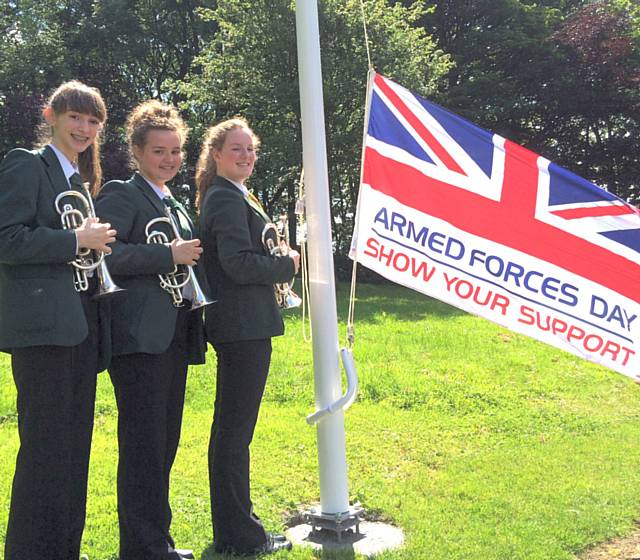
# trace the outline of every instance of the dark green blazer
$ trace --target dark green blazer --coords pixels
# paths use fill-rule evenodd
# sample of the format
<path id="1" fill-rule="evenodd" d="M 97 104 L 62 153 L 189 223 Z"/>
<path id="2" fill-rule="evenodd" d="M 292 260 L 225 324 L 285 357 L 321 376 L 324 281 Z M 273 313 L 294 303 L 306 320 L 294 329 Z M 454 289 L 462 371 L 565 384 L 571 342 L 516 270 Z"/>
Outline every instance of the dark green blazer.
<path id="1" fill-rule="evenodd" d="M 117 238 L 109 259 L 109 269 L 115 282 L 126 291 L 113 298 L 111 322 L 113 355 L 140 353 L 158 354 L 167 350 L 174 336 L 177 311 L 170 294 L 160 287 L 158 275 L 171 272 L 174 267 L 170 248 L 162 244 L 147 244 L 145 230 L 147 223 L 155 218 L 164 216 L 165 206 L 153 189 L 140 174 L 135 173 L 129 181 L 110 181 L 103 186 L 96 199 L 96 212 L 102 221 L 109 222 L 117 231 Z M 203 363 L 206 344 L 204 337 L 201 310 L 189 312 L 189 363 Z"/>
<path id="2" fill-rule="evenodd" d="M 261 238 L 266 221 L 264 217 L 250 206 L 239 189 L 227 180 L 217 176 L 207 191 L 202 204 L 200 223 L 200 237 L 204 250 L 202 260 L 209 288 L 209 295 L 218 302 L 205 310 L 205 324 L 207 339 L 213 343 L 270 338 L 284 333 L 284 325 L 273 293 L 273 284 L 290 280 L 294 273 L 294 263 L 289 257 L 271 257 L 264 249 Z"/>
<path id="3" fill-rule="evenodd" d="M 40 345 L 75 346 L 87 338 L 88 328 L 80 296 L 73 286 L 73 269 L 68 263 L 76 258 L 76 237 L 72 231 L 62 229 L 60 217 L 54 206 L 55 196 L 70 188 L 56 155 L 50 147 L 36 151 L 15 149 L 8 153 L 0 165 L 0 349 L 8 352 L 12 348 Z"/>

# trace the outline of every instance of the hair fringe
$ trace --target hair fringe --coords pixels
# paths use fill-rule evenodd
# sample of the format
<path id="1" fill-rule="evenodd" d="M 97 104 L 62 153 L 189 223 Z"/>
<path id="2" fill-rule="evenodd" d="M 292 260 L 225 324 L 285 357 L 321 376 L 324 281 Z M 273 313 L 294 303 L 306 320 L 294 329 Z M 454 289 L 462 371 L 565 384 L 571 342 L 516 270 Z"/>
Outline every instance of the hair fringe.
<path id="1" fill-rule="evenodd" d="M 107 116 L 107 109 L 101 94 L 98 89 L 89 86 L 77 80 L 71 80 L 60 85 L 50 96 L 43 109 L 50 106 L 56 115 L 61 115 L 69 111 L 92 115 L 102 123 L 106 122 Z M 89 183 L 91 193 L 95 194 L 99 188 L 102 180 L 102 170 L 100 156 L 100 147 L 102 140 L 102 129 L 88 148 L 78 156 L 78 164 L 79 172 L 83 180 Z M 52 127 L 45 122 L 41 126 L 39 132 L 39 142 L 41 146 L 50 142 L 52 137 Z"/>

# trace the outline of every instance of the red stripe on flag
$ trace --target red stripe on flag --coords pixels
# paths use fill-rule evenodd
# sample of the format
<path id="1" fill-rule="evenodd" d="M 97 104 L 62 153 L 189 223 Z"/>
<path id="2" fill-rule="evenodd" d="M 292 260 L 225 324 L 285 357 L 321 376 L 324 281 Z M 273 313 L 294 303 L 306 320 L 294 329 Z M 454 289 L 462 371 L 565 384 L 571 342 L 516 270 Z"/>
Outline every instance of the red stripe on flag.
<path id="1" fill-rule="evenodd" d="M 640 301 L 640 266 L 623 257 L 560 229 L 536 220 L 529 212 L 521 214 L 510 207 L 477 194 L 448 184 L 426 176 L 414 168 L 383 156 L 371 148 L 366 148 L 363 182 L 403 204 L 424 213 L 441 219 L 466 232 L 498 243 L 545 261 L 614 290 L 636 302 Z"/>
<path id="2" fill-rule="evenodd" d="M 539 174 L 537 165 L 538 155 L 512 141 L 506 140 L 504 145 L 505 153 L 505 165 L 501 197 L 502 211 L 511 215 L 516 215 L 520 218 L 534 218 L 536 206 Z"/>
<path id="3" fill-rule="evenodd" d="M 578 219 L 588 217 L 619 216 L 620 215 L 631 215 L 636 213 L 633 208 L 621 205 L 609 205 L 607 206 L 587 207 L 553 211 L 549 213 L 565 219 Z"/>
<path id="4" fill-rule="evenodd" d="M 462 169 L 437 140 L 433 135 L 406 105 L 387 83 L 381 75 L 376 74 L 375 79 L 375 83 L 391 102 L 400 113 L 414 129 L 419 135 L 430 147 L 436 155 L 449 170 L 465 175 L 467 175 Z"/>

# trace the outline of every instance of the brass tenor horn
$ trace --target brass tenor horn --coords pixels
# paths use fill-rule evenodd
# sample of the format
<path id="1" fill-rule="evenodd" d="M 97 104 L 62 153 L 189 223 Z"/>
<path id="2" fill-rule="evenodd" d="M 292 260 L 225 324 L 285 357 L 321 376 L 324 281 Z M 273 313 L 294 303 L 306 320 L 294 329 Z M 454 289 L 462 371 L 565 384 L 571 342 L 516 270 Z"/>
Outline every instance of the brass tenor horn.
<path id="1" fill-rule="evenodd" d="M 95 270 L 98 281 L 98 291 L 95 296 L 96 298 L 109 295 L 124 290 L 115 284 L 104 261 L 104 252 L 84 248 L 80 248 L 76 259 L 70 262 L 74 269 L 74 286 L 77 292 L 87 291 L 89 284 L 88 277 L 90 272 Z M 96 214 L 91 196 L 85 184 L 83 183 L 84 194 L 73 189 L 64 191 L 57 196 L 54 201 L 55 208 L 60 216 L 63 229 L 76 229 L 81 225 L 85 218 L 95 218 Z M 76 209 L 70 201 L 75 198 L 80 202 L 83 210 Z"/>
<path id="2" fill-rule="evenodd" d="M 262 243 L 271 256 L 280 257 L 287 256 L 290 250 L 289 243 L 287 215 L 282 215 L 276 224 L 272 223 L 267 223 L 262 232 Z M 299 307 L 303 301 L 292 289 L 295 279 L 294 275 L 288 282 L 278 283 L 274 284 L 274 294 L 279 307 L 285 309 Z"/>
<path id="3" fill-rule="evenodd" d="M 190 310 L 194 310 L 215 302 L 205 295 L 197 279 L 192 266 L 184 265 L 175 265 L 173 270 L 168 273 L 158 275 L 161 287 L 171 295 L 174 306 L 180 308 L 183 304 L 183 298 L 182 291 L 185 286 L 190 285 L 193 295 L 192 304 Z M 170 209 L 166 208 L 166 216 L 156 218 L 151 220 L 146 224 L 145 233 L 147 239 L 147 243 L 155 243 L 168 244 L 174 239 L 182 240 L 179 232 L 179 228 L 171 214 Z M 158 229 L 151 230 L 153 227 L 161 223 L 168 224 L 170 230 L 173 237 L 170 239 L 166 233 Z"/>

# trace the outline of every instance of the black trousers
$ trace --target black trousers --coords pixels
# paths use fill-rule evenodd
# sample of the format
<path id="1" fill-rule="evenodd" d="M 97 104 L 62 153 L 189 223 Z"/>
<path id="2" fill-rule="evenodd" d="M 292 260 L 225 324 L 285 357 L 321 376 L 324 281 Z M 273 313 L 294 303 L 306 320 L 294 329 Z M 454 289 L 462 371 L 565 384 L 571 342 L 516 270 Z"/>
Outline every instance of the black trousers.
<path id="1" fill-rule="evenodd" d="M 173 341 L 165 352 L 158 354 L 132 354 L 113 357 L 109 371 L 115 391 L 119 415 L 118 420 L 119 455 L 117 484 L 120 539 L 120 559 L 125 560 L 156 560 L 179 559 L 170 532 L 172 514 L 169 502 L 170 473 L 177 451 L 181 428 L 188 363 L 187 344 L 187 311 L 181 308 L 178 313 Z"/>
<path id="2" fill-rule="evenodd" d="M 12 349 L 12 369 L 17 391 L 17 404 L 20 447 L 17 457 L 5 545 L 5 560 L 78 560 L 85 520 L 88 472 L 93 425 L 98 348 L 98 325 L 96 304 L 82 297 L 89 326 L 89 335 L 81 344 L 72 347 L 46 346 Z"/>
<path id="3" fill-rule="evenodd" d="M 250 459 L 249 448 L 253 435 L 268 373 L 271 355 L 271 339 L 263 339 L 219 344 L 215 345 L 218 363 L 215 408 L 209 448 L 209 466 L 211 501 L 215 548 L 218 552 L 230 550 L 240 553 L 250 552 L 267 541 L 267 535 L 258 517 L 254 514 L 250 497 Z"/>

